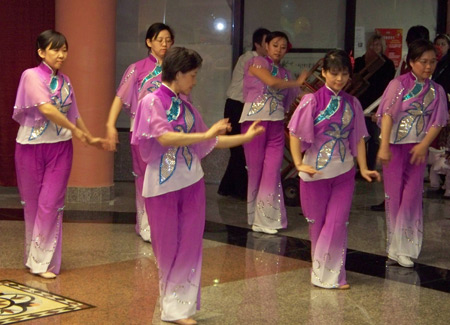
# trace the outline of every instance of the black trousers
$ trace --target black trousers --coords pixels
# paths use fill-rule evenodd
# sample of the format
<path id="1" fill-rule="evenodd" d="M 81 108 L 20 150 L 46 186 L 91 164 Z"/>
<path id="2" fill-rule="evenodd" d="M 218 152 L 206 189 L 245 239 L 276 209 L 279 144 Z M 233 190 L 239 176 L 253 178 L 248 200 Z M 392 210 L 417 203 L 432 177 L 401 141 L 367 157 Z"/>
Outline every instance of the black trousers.
<path id="1" fill-rule="evenodd" d="M 369 170 L 375 170 L 376 166 L 377 153 L 379 148 L 380 142 L 379 135 L 380 137 L 380 129 L 376 123 L 372 121 L 371 117 L 365 117 L 366 127 L 370 137 L 366 144 L 366 151 L 367 165 Z"/>
<path id="2" fill-rule="evenodd" d="M 225 173 L 220 183 L 218 193 L 222 195 L 229 195 L 243 199 L 247 199 L 247 187 L 248 179 L 244 151 L 242 146 L 237 146 L 239 147 L 230 148 L 230 156 Z M 227 99 L 225 104 L 224 115 L 225 118 L 229 118 L 232 128 L 231 132 L 226 133 L 232 135 L 241 133 L 239 121 L 241 116 L 244 104 L 238 101 L 231 99 Z"/>

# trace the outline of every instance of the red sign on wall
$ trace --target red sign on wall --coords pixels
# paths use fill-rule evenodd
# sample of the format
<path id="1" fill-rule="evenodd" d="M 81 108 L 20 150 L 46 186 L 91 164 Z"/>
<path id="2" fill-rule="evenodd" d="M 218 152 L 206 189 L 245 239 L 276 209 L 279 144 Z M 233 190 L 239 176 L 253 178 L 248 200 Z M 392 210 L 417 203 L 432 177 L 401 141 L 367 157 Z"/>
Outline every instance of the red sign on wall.
<path id="1" fill-rule="evenodd" d="M 384 54 L 390 59 L 394 62 L 395 67 L 398 67 L 401 61 L 402 57 L 402 29 L 375 28 L 375 32 L 382 35 L 386 43 L 386 49 Z"/>

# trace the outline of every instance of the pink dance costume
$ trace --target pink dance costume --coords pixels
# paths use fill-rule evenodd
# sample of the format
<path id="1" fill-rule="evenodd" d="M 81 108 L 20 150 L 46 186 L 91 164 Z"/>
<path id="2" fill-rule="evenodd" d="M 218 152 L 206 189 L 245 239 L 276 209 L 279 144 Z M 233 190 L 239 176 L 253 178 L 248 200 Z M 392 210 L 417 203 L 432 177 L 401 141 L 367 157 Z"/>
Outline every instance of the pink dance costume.
<path id="1" fill-rule="evenodd" d="M 130 65 L 125 72 L 123 76 L 116 95 L 122 100 L 124 110 L 130 117 L 131 123 L 129 132 L 133 132 L 134 121 L 138 103 L 145 95 L 153 92 L 161 86 L 161 66 L 157 59 L 150 53 L 148 57 Z M 133 175 L 135 179 L 136 224 L 135 229 L 137 234 L 141 236 L 144 241 L 151 241 L 150 234 L 150 228 L 148 222 L 148 218 L 142 193 L 143 184 L 146 165 L 141 157 L 137 146 L 131 144 L 131 148 L 133 167 Z"/>
<path id="2" fill-rule="evenodd" d="M 163 84 L 157 91 L 147 96 L 139 103 L 136 115 L 135 130 L 132 137 L 132 143 L 139 146 L 139 150 L 146 165 L 143 193 L 146 206 L 152 208 L 147 210 L 151 229 L 152 244 L 159 271 L 160 283 L 160 303 L 162 312 L 161 320 L 170 321 L 191 317 L 200 307 L 200 283 L 202 256 L 202 242 L 205 220 L 205 189 L 200 161 L 216 146 L 217 140 L 213 139 L 186 146 L 174 147 L 163 147 L 156 139 L 167 132 L 182 132 L 187 133 L 204 132 L 208 129 L 197 110 L 187 101 L 181 99 L 169 88 Z"/>
<path id="3" fill-rule="evenodd" d="M 393 123 L 390 138 L 391 161 L 383 167 L 387 232 L 387 254 L 394 257 L 400 255 L 417 258 L 421 249 L 423 234 L 422 196 L 423 188 L 423 180 L 426 163 L 415 165 L 410 164 L 411 155 L 410 151 L 415 145 L 423 140 L 430 127 L 445 127 L 448 118 L 446 94 L 442 87 L 433 81 L 428 79 L 422 83 L 418 81 L 413 73 L 409 72 L 398 77 L 390 82 L 384 93 L 377 112 L 380 124 L 383 115 L 387 114 L 392 117 Z"/>
<path id="4" fill-rule="evenodd" d="M 61 127 L 50 121 L 39 111 L 38 106 L 45 103 L 52 104 L 74 124 L 79 115 L 73 90 L 68 77 L 57 70 L 56 74 L 46 63 L 42 63 L 38 66 L 24 71 L 19 84 L 13 115 L 13 119 L 20 124 L 16 140 L 15 161 L 18 185 L 22 204 L 24 208 L 25 230 L 25 251 L 24 262 L 31 272 L 36 274 L 48 272 L 59 274 L 61 265 L 62 229 L 64 202 L 67 185 L 72 163 L 72 135 L 70 130 Z"/>
<path id="5" fill-rule="evenodd" d="M 317 286 L 325 288 L 335 288 L 347 284 L 346 277 L 345 264 L 347 245 L 347 229 L 355 181 L 354 159 L 357 155 L 357 147 L 360 140 L 368 135 L 361 105 L 356 98 L 342 91 L 336 94 L 329 88 L 324 86 L 314 93 L 305 95 L 293 115 L 288 126 L 290 133 L 301 140 L 303 155 L 303 163 L 312 166 L 321 173 L 313 176 L 300 171 L 300 196 L 302 209 L 309 226 L 311 245 L 312 268 L 311 273 L 311 283 Z"/>
<path id="6" fill-rule="evenodd" d="M 244 87 L 243 91 L 245 103 L 240 120 L 241 126 L 241 133 L 246 133 L 254 120 L 261 120 L 260 126 L 265 127 L 265 132 L 251 141 L 243 145 L 248 172 L 247 209 L 248 217 L 248 224 L 271 229 L 287 228 L 287 220 L 282 188 L 280 170 L 283 160 L 284 142 L 284 117 L 291 104 L 295 99 L 298 93 L 298 88 L 291 88 L 279 90 L 273 89 L 264 84 L 259 78 L 249 74 L 249 66 L 266 69 L 275 77 L 286 80 L 292 79 L 289 72 L 281 66 L 276 64 L 268 57 L 257 56 L 251 59 L 246 63 L 244 73 Z"/>

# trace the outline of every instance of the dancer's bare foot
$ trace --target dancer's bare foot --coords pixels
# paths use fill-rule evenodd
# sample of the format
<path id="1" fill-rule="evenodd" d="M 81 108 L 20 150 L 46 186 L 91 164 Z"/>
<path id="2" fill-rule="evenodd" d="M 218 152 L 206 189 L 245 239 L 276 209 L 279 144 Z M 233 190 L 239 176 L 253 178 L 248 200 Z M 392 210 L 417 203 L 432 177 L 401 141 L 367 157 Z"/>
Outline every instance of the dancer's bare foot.
<path id="1" fill-rule="evenodd" d="M 180 319 L 172 322 L 176 324 L 187 325 L 197 324 L 197 323 L 194 319 L 190 318 L 186 318 L 184 319 Z"/>

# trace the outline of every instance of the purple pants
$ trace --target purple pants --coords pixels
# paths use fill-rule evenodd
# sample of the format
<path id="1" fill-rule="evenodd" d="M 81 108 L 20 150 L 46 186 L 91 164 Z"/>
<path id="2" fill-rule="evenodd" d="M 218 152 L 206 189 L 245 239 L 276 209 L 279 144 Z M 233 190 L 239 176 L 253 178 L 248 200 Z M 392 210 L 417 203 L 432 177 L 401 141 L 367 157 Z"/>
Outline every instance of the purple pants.
<path id="1" fill-rule="evenodd" d="M 287 220 L 282 188 L 280 171 L 283 159 L 284 145 L 284 121 L 263 121 L 259 124 L 265 128 L 265 132 L 244 145 L 244 149 L 248 173 L 247 209 L 248 217 L 248 224 L 273 229 L 287 228 Z M 241 125 L 241 132 L 245 133 L 253 122 L 243 122 Z"/>
<path id="2" fill-rule="evenodd" d="M 383 167 L 385 198 L 387 233 L 387 253 L 392 256 L 402 255 L 414 258 L 418 258 L 421 248 L 423 235 L 422 210 L 423 181 L 426 163 L 419 165 L 413 165 L 409 163 L 411 156 L 410 151 L 417 143 L 403 144 L 390 145 L 391 155 L 391 160 L 388 165 Z"/>
<path id="3" fill-rule="evenodd" d="M 160 290 L 161 320 L 170 321 L 191 317 L 200 307 L 200 284 L 202 260 L 202 241 L 205 223 L 205 187 L 203 179 L 196 183 L 180 190 L 153 197 L 146 198 L 145 203 L 148 213 L 151 230 L 152 245 L 159 271 Z"/>
<path id="4" fill-rule="evenodd" d="M 49 271 L 59 275 L 61 263 L 62 233 L 62 221 L 66 189 L 71 169 L 73 152 L 72 140 L 62 142 L 28 145 L 16 144 L 15 159 L 18 186 L 24 210 L 25 228 L 25 251 L 24 262 L 32 273 L 41 273 Z"/>
<path id="5" fill-rule="evenodd" d="M 346 277 L 345 265 L 347 245 L 347 228 L 355 182 L 355 168 L 345 173 L 333 178 L 307 182 L 300 180 L 300 196 L 303 212 L 309 224 L 309 231 L 311 243 L 312 268 L 311 275 L 311 283 L 317 286 L 327 288 L 335 288 L 339 286 L 347 284 Z"/>
<path id="6" fill-rule="evenodd" d="M 136 233 L 140 235 L 144 241 L 151 241 L 150 234 L 150 228 L 148 222 L 148 217 L 146 212 L 145 203 L 145 199 L 142 195 L 144 179 L 147 164 L 143 161 L 139 152 L 139 147 L 136 145 L 130 145 L 131 152 L 132 156 L 133 168 L 133 174 L 135 178 L 135 193 L 136 215 L 136 223 L 135 227 Z M 132 133 L 130 133 L 130 141 L 131 139 Z"/>

